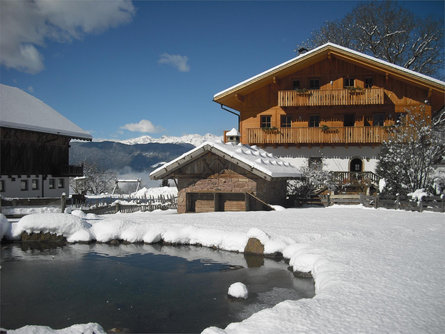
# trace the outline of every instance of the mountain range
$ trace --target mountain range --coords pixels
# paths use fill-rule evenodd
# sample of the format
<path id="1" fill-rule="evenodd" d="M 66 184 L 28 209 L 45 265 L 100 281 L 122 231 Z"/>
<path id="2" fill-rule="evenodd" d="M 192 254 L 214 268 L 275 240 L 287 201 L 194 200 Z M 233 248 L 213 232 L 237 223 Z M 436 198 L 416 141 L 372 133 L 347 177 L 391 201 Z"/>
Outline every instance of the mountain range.
<path id="1" fill-rule="evenodd" d="M 88 142 L 74 141 L 70 143 L 70 164 L 77 165 L 85 162 L 96 165 L 104 170 L 111 170 L 118 175 L 122 174 L 129 175 L 127 174 L 147 173 L 160 166 L 163 162 L 167 162 L 202 144 L 207 141 L 221 140 L 221 137 L 210 134 L 202 135 L 188 135 L 180 137 L 171 137 L 163 136 L 160 138 L 153 138 L 149 136 L 144 136 L 137 138 L 119 141 L 99 141 Z"/>

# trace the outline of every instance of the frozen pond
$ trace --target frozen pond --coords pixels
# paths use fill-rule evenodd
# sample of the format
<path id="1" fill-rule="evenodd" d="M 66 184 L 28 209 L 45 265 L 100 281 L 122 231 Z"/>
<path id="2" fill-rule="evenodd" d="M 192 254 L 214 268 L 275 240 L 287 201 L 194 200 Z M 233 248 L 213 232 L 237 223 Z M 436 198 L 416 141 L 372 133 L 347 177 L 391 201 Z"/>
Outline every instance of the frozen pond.
<path id="1" fill-rule="evenodd" d="M 69 244 L 65 246 L 45 249 L 30 247 L 29 243 L 2 245 L 1 260 L 1 320 L 0 327 L 12 329 L 31 324 L 62 328 L 78 323 L 98 322 L 106 331 L 113 329 L 128 332 L 199 332 L 210 326 L 224 327 L 230 323 L 239 321 L 264 308 L 270 307 L 284 300 L 314 297 L 314 283 L 312 279 L 298 279 L 288 270 L 286 263 L 255 257 L 250 259 L 238 254 L 201 247 L 146 245 Z M 227 295 L 228 286 L 237 281 L 243 282 L 249 290 L 248 300 L 232 300 Z"/>

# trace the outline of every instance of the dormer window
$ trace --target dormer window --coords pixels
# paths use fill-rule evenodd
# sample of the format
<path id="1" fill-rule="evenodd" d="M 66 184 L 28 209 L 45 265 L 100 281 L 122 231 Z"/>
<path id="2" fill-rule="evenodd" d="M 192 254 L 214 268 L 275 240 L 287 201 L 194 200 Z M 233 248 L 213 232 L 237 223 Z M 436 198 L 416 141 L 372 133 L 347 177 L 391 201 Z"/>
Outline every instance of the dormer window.
<path id="1" fill-rule="evenodd" d="M 343 80 L 344 88 L 348 88 L 355 87 L 354 83 L 354 79 L 352 78 L 344 78 Z"/>

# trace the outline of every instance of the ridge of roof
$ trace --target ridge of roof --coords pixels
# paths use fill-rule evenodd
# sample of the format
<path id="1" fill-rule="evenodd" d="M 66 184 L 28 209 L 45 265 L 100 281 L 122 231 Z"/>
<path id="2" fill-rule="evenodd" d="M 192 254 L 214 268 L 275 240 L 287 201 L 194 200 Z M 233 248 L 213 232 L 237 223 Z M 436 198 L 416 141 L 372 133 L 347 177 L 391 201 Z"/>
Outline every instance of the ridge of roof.
<path id="1" fill-rule="evenodd" d="M 409 69 L 403 67 L 389 62 L 343 46 L 338 45 L 334 43 L 329 42 L 322 45 L 297 56 L 247 79 L 217 93 L 213 97 L 214 100 L 228 93 L 249 83 L 253 82 L 288 66 L 310 57 L 322 50 L 330 48 L 337 49 L 364 58 L 370 61 L 376 62 L 382 65 L 387 66 L 406 73 L 407 74 L 413 75 L 422 79 L 430 81 L 445 87 L 445 82 Z"/>
<path id="2" fill-rule="evenodd" d="M 243 144 L 230 143 L 226 143 L 222 142 L 206 142 L 199 146 L 189 151 L 156 169 L 150 173 L 150 177 L 153 178 L 159 177 L 163 174 L 171 172 L 180 166 L 182 162 L 195 159 L 205 152 L 207 151 L 215 153 L 220 153 L 238 161 L 266 176 L 269 178 L 280 177 L 298 177 L 302 175 L 292 164 L 274 156 L 274 155 L 255 146 L 251 146 Z"/>
<path id="3" fill-rule="evenodd" d="M 16 87 L 0 84 L 0 126 L 10 128 L 63 135 L 71 138 L 87 140 L 92 140 L 91 134 L 84 130 L 52 108 L 37 98 Z"/>

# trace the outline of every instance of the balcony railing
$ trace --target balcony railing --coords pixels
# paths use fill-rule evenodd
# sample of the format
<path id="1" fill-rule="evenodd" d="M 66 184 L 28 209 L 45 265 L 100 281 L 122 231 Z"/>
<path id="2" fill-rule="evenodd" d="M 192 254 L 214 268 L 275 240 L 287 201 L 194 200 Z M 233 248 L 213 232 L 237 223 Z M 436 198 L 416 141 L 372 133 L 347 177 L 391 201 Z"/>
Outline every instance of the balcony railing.
<path id="1" fill-rule="evenodd" d="M 368 126 L 364 127 L 332 127 L 326 128 L 322 127 L 292 128 L 281 128 L 273 129 L 253 128 L 247 129 L 247 139 L 249 144 L 299 144 L 379 144 L 388 138 L 389 133 L 385 127 L 373 126 L 375 127 Z"/>
<path id="2" fill-rule="evenodd" d="M 369 88 L 367 89 L 343 89 L 321 90 L 309 90 L 305 91 L 287 90 L 278 91 L 278 106 L 286 107 L 299 106 L 331 106 L 354 105 L 369 105 L 384 104 L 384 92 L 383 88 Z"/>

